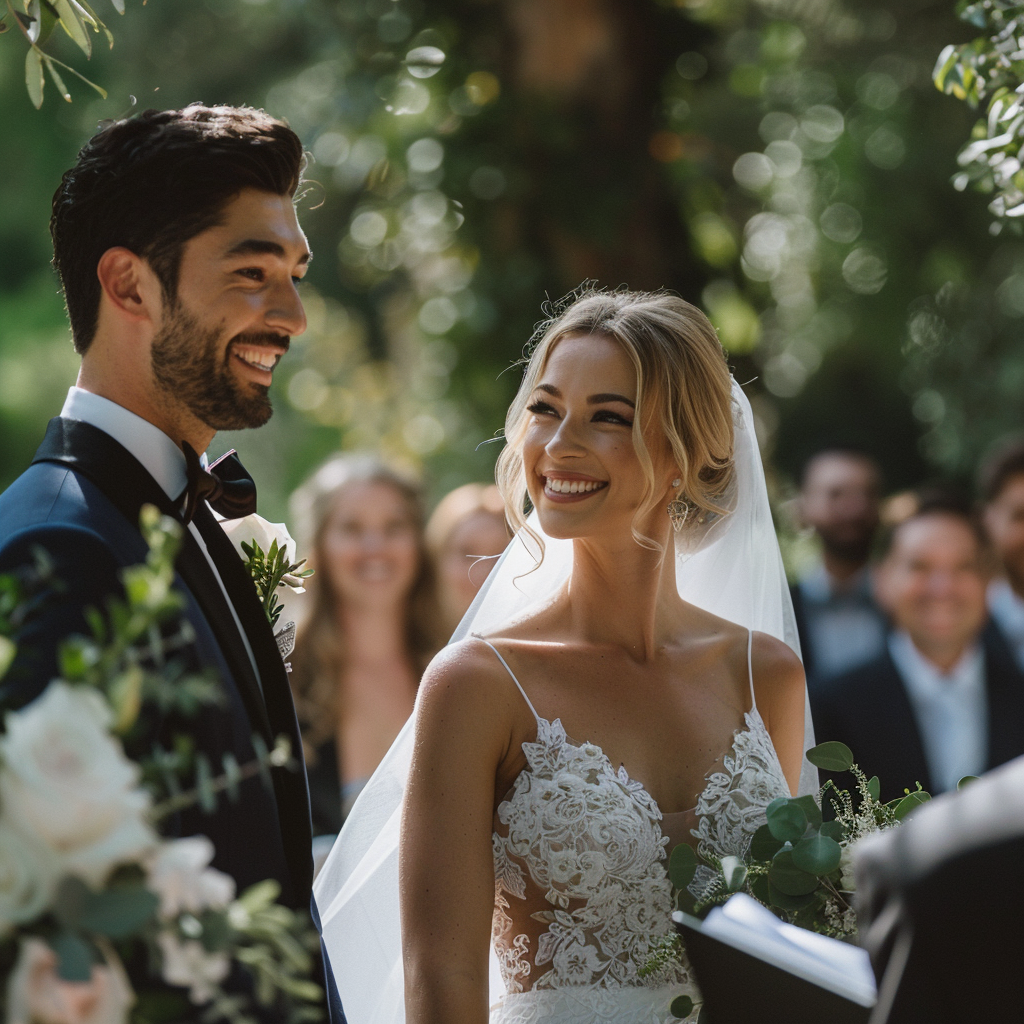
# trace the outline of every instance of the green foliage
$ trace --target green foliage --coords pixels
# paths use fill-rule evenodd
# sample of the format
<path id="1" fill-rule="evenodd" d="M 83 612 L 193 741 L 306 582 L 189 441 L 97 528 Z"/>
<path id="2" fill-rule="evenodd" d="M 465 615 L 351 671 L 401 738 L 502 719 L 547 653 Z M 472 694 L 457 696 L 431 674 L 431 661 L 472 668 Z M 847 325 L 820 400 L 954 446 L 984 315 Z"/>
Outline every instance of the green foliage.
<path id="1" fill-rule="evenodd" d="M 1024 54 L 1020 42 L 1024 27 L 1024 4 L 996 0 L 960 1 L 956 8 L 962 20 L 985 33 L 967 43 L 946 46 L 940 54 L 933 73 L 936 87 L 976 108 L 987 99 L 986 116 L 978 121 L 958 157 L 962 170 L 953 177 L 953 184 L 960 191 L 970 186 L 993 195 L 989 208 L 997 220 L 996 228 L 1006 223 L 1016 226 L 1020 217 L 1024 216 L 1024 174 L 1021 170 L 1020 152 L 1024 133 Z"/>
<path id="2" fill-rule="evenodd" d="M 271 542 L 270 550 L 265 553 L 256 542 L 241 542 L 241 547 L 246 557 L 246 566 L 259 594 L 264 612 L 271 627 L 275 627 L 284 608 L 276 593 L 281 586 L 297 587 L 304 580 L 313 575 L 313 569 L 303 569 L 306 558 L 292 564 L 287 557 L 287 550 L 279 547 L 276 539 Z"/>
<path id="3" fill-rule="evenodd" d="M 7 18 L 17 27 L 28 46 L 25 58 L 25 84 L 31 101 L 38 110 L 43 104 L 46 72 L 60 94 L 67 102 L 71 102 L 71 96 L 58 69 L 69 72 L 105 98 L 107 94 L 104 89 L 81 74 L 74 68 L 55 58 L 45 48 L 56 28 L 60 27 L 88 59 L 93 55 L 91 33 L 103 35 L 112 49 L 114 36 L 86 0 L 3 0 L 8 16 L 0 18 L 0 27 L 10 29 Z M 124 14 L 124 0 L 111 0 L 111 4 L 119 14 Z"/>

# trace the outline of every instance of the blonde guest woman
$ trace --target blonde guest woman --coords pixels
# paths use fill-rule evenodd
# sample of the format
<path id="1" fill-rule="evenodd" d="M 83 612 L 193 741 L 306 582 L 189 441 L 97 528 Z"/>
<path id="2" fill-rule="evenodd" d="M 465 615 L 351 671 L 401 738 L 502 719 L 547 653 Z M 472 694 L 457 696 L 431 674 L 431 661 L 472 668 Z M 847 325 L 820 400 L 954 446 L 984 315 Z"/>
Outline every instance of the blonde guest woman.
<path id="1" fill-rule="evenodd" d="M 431 566 L 424 549 L 422 492 L 416 483 L 371 455 L 347 454 L 329 459 L 292 497 L 292 513 L 315 573 L 308 582 L 307 614 L 297 636 L 290 676 L 306 752 L 315 835 L 336 835 L 352 803 L 411 714 L 421 673 L 439 646 Z"/>
<path id="2" fill-rule="evenodd" d="M 494 484 L 468 483 L 450 492 L 438 503 L 426 526 L 426 544 L 433 561 L 437 583 L 439 608 L 447 636 L 455 630 L 500 555 L 508 544 L 510 537 L 505 517 L 504 502 L 498 489 Z"/>
<path id="3" fill-rule="evenodd" d="M 773 527 L 749 403 L 729 374 L 715 331 L 700 310 L 674 295 L 621 292 L 586 294 L 564 307 L 540 332 L 508 419 L 496 476 L 518 536 L 491 577 L 464 635 L 437 656 L 424 675 L 413 722 L 380 768 L 314 888 L 328 950 L 351 1024 L 404 1020 L 411 1024 L 593 1024 L 661 1024 L 677 994 L 700 998 L 684 961 L 648 977 L 640 972 L 655 946 L 672 933 L 673 894 L 666 870 L 667 850 L 686 842 L 718 857 L 744 854 L 772 799 L 818 788 L 802 754 L 812 738 L 792 608 Z M 522 518 L 527 497 L 535 513 Z"/>

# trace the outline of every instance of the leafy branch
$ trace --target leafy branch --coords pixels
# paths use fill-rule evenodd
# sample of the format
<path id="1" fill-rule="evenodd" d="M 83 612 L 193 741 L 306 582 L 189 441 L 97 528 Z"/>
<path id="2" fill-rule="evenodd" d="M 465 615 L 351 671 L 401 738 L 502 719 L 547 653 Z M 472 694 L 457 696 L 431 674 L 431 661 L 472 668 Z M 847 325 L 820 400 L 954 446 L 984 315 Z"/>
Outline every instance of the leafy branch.
<path id="1" fill-rule="evenodd" d="M 90 33 L 104 36 L 112 49 L 114 40 L 112 33 L 87 0 L 3 0 L 8 13 L 0 18 L 0 32 L 8 31 L 8 17 L 20 31 L 28 46 L 25 61 L 25 81 L 30 99 L 38 110 L 42 104 L 47 71 L 61 96 L 69 103 L 72 99 L 60 71 L 71 73 L 106 99 L 105 90 L 72 67 L 55 58 L 44 49 L 58 26 L 74 41 L 87 58 L 91 58 L 93 42 Z M 125 11 L 125 0 L 109 0 L 117 13 L 123 15 Z"/>
<path id="2" fill-rule="evenodd" d="M 1002 0 L 983 0 L 976 2 L 960 1 L 956 10 L 961 19 L 982 30 L 984 34 L 965 44 L 946 46 L 940 54 L 932 76 L 937 88 L 977 108 L 987 99 L 986 115 L 975 124 L 970 140 L 961 150 L 957 159 L 961 169 L 953 178 L 954 187 L 962 191 L 969 185 L 980 191 L 995 195 L 988 207 L 997 219 L 995 232 L 1007 223 L 1017 226 L 1024 215 L 1024 173 L 1019 155 L 1024 137 L 1024 4 Z"/>

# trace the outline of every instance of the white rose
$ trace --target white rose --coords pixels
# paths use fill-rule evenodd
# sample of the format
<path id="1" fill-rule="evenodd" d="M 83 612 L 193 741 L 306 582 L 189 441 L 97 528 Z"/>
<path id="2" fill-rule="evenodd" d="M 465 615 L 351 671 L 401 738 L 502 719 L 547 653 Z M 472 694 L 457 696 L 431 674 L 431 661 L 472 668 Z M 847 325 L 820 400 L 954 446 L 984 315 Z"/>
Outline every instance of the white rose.
<path id="1" fill-rule="evenodd" d="M 208 866 L 214 854 L 213 844 L 203 835 L 163 842 L 148 864 L 148 888 L 160 897 L 160 914 L 169 920 L 183 913 L 199 914 L 206 909 L 225 909 L 234 898 L 236 889 L 234 880 L 229 876 Z"/>
<path id="2" fill-rule="evenodd" d="M 59 865 L 55 853 L 42 843 L 25 835 L 5 816 L 0 816 L 0 935 L 6 934 L 11 927 L 33 921 L 50 905 L 59 879 Z"/>
<path id="3" fill-rule="evenodd" d="M 289 533 L 286 525 L 282 523 L 271 523 L 255 513 L 241 518 L 221 521 L 221 525 L 243 560 L 248 559 L 241 547 L 242 542 L 250 544 L 254 541 L 267 554 L 276 539 L 279 550 L 284 548 L 289 564 L 295 560 L 296 545 Z"/>
<path id="4" fill-rule="evenodd" d="M 855 892 L 855 881 L 854 858 L 853 843 L 843 847 L 841 855 L 840 865 L 841 877 L 840 883 L 842 891 L 851 892 Z"/>
<path id="5" fill-rule="evenodd" d="M 126 1024 L 135 998 L 121 964 L 113 956 L 103 965 L 94 966 L 89 982 L 65 982 L 57 974 L 57 957 L 45 942 L 35 937 L 22 940 L 18 962 L 8 981 L 6 1024 Z"/>
<path id="6" fill-rule="evenodd" d="M 157 941 L 162 953 L 163 964 L 162 977 L 169 984 L 189 988 L 189 997 L 194 1004 L 207 1003 L 215 994 L 216 986 L 229 974 L 230 960 L 226 953 L 207 953 L 199 941 L 193 940 L 181 941 L 176 934 L 165 931 L 157 935 Z"/>
<path id="7" fill-rule="evenodd" d="M 37 838 L 56 852 L 63 872 L 76 875 L 95 887 L 102 886 L 114 865 L 135 860 L 155 845 L 158 839 L 146 820 L 150 796 L 138 786 L 139 768 L 125 756 L 121 744 L 108 733 L 114 715 L 103 697 L 94 690 L 70 686 L 57 680 L 33 703 L 6 716 L 6 735 L 0 738 L 0 802 L 6 816 L 15 821 L 26 835 Z"/>

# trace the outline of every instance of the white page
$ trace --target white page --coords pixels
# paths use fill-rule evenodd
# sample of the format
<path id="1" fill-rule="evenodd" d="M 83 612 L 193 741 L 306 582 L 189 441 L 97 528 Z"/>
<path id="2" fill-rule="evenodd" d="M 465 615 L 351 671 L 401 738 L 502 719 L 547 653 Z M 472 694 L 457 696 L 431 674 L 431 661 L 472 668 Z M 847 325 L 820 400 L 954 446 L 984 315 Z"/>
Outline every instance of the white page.
<path id="1" fill-rule="evenodd" d="M 847 943 L 786 924 L 746 894 L 736 894 L 722 907 L 715 907 L 702 922 L 687 915 L 681 915 L 689 926 L 738 949 L 866 1007 L 873 1006 L 877 997 L 874 975 L 866 951 Z"/>

